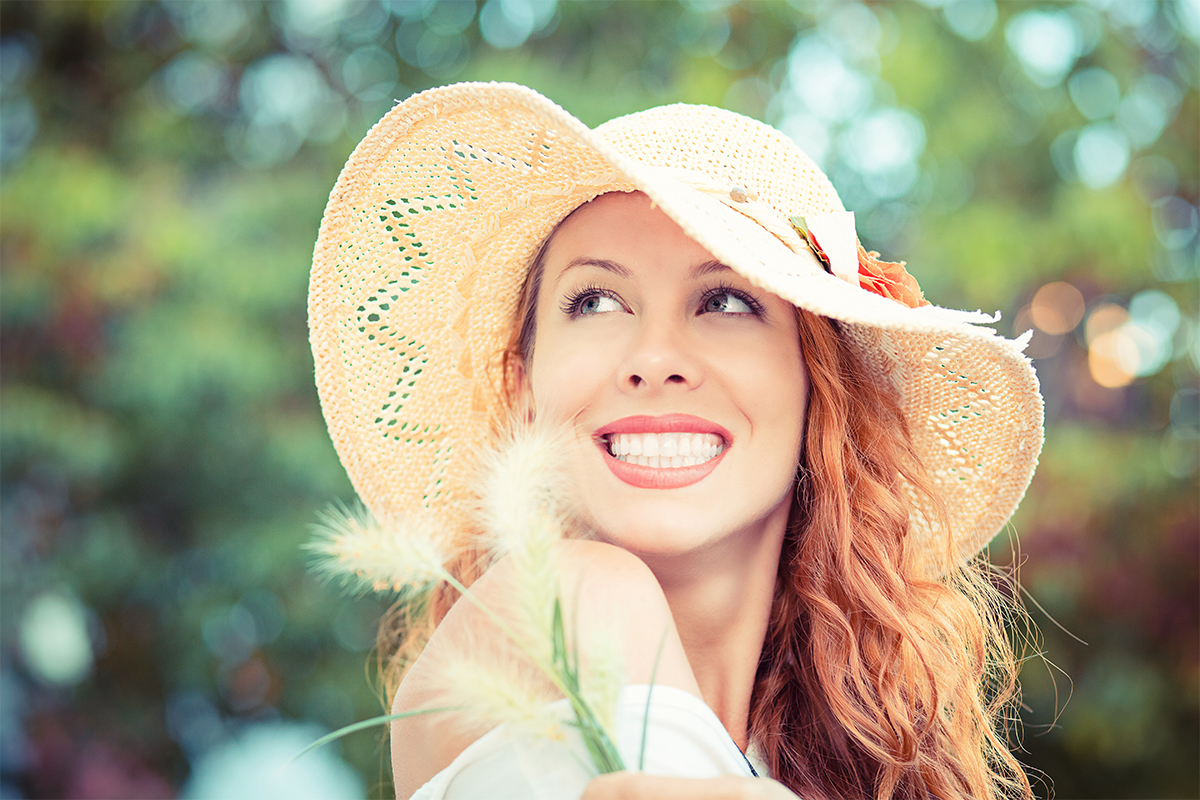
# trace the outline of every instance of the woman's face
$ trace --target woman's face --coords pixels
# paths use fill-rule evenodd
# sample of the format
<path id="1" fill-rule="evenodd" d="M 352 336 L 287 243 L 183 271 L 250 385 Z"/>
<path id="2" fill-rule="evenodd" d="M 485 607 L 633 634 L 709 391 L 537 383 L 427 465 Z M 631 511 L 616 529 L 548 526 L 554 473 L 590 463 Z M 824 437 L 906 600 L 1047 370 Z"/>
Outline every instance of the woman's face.
<path id="1" fill-rule="evenodd" d="M 536 339 L 523 382 L 523 398 L 541 414 L 575 425 L 571 462 L 580 484 L 579 509 L 603 538 L 636 553 L 659 555 L 687 552 L 733 535 L 754 535 L 770 524 L 785 525 L 801 447 L 808 383 L 792 305 L 755 286 L 713 258 L 642 194 L 612 193 L 581 207 L 558 228 L 545 253 L 543 278 L 536 302 Z"/>

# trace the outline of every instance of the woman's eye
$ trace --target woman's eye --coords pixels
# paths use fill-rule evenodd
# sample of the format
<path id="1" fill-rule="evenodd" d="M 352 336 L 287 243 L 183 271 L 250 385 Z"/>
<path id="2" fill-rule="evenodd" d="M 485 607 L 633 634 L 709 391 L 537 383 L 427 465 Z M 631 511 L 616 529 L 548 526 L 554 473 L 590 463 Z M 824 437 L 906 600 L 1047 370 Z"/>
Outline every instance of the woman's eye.
<path id="1" fill-rule="evenodd" d="M 625 310 L 617 299 L 606 294 L 594 292 L 574 297 L 568 304 L 568 313 L 575 315 L 591 315 Z"/>
<path id="2" fill-rule="evenodd" d="M 703 306 L 704 313 L 712 313 L 753 314 L 757 311 L 743 298 L 731 292 L 717 292 L 705 299 Z"/>

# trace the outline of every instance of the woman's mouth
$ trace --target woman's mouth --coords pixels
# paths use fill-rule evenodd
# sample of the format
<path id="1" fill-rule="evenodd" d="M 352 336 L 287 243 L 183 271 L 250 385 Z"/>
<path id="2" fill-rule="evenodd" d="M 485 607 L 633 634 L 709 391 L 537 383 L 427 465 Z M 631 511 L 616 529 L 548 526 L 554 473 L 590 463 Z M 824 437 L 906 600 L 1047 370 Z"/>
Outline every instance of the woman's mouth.
<path id="1" fill-rule="evenodd" d="M 668 414 L 656 416 L 638 415 L 615 420 L 596 431 L 594 437 L 606 465 L 616 478 L 634 487 L 650 489 L 668 489 L 681 488 L 701 481 L 715 470 L 729 450 L 732 436 L 723 427 L 699 417 L 686 414 Z"/>
<path id="2" fill-rule="evenodd" d="M 666 433 L 612 433 L 604 437 L 609 454 L 619 461 L 654 468 L 677 468 L 701 465 L 717 457 L 723 452 L 725 445 L 721 436 L 709 433 L 670 432 Z"/>

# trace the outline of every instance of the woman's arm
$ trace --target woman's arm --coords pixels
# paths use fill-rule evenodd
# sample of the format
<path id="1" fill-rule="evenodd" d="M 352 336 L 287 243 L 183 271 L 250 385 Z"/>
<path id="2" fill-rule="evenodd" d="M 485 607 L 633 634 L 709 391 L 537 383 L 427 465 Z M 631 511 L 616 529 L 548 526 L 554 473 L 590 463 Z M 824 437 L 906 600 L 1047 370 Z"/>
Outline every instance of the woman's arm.
<path id="1" fill-rule="evenodd" d="M 639 558 L 615 546 L 591 541 L 567 541 L 559 545 L 558 560 L 564 611 L 573 615 L 582 641 L 594 630 L 616 631 L 624 644 L 625 682 L 673 686 L 700 697 L 699 689 L 681 644 L 667 601 L 653 573 Z M 451 609 L 402 683 L 392 706 L 395 713 L 444 705 L 438 663 L 463 652 L 490 652 L 503 657 L 512 647 L 493 621 L 472 602 L 461 600 Z M 449 712 L 411 717 L 392 723 L 392 753 L 394 778 L 398 798 L 408 798 L 488 730 L 472 725 L 467 717 Z M 503 619 L 514 619 L 511 565 L 503 558 L 471 587 L 476 598 Z M 665 633 L 666 637 L 657 673 L 654 662 Z"/>

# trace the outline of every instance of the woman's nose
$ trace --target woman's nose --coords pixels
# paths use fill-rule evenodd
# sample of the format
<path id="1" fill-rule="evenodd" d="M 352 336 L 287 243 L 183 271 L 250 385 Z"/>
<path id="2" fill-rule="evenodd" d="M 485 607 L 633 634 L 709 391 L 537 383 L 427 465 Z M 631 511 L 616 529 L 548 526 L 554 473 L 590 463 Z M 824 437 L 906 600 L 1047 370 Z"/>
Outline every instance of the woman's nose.
<path id="1" fill-rule="evenodd" d="M 644 391 L 675 386 L 682 388 L 694 388 L 701 382 L 702 368 L 683 324 L 664 320 L 643 320 L 621 370 L 620 379 L 623 389 Z"/>

